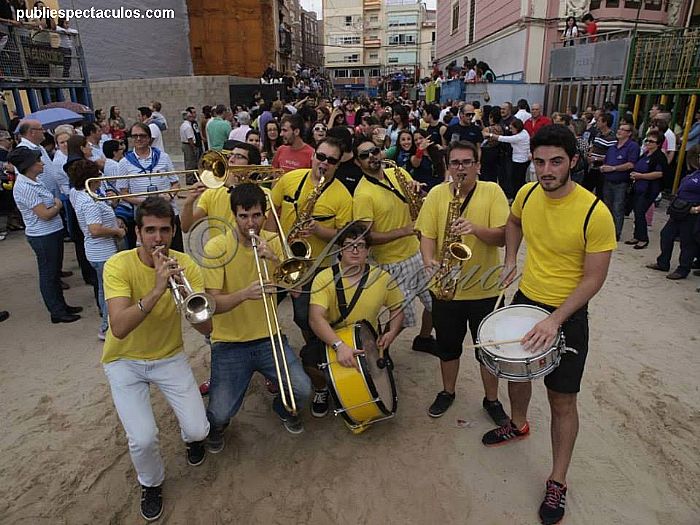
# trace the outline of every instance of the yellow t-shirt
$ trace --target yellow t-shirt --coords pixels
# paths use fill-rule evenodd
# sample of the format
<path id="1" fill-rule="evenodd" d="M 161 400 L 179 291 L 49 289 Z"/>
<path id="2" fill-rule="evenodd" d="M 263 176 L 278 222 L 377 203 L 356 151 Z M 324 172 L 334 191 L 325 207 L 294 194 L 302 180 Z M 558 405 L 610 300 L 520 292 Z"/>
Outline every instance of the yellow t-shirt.
<path id="1" fill-rule="evenodd" d="M 378 316 L 383 306 L 390 309 L 400 307 L 404 299 L 403 294 L 396 283 L 387 272 L 376 266 L 370 266 L 369 274 L 363 290 L 356 304 L 346 319 L 341 322 L 337 327 L 345 327 L 364 319 L 370 322 L 376 331 Z M 318 274 L 314 279 L 311 290 L 310 304 L 319 305 L 327 310 L 326 319 L 332 324 L 341 318 L 332 268 L 327 268 Z M 357 288 L 357 284 L 350 287 L 347 279 L 342 277 L 343 285 L 346 301 L 351 302 Z"/>
<path id="2" fill-rule="evenodd" d="M 281 207 L 280 221 L 287 236 L 297 219 L 294 197 L 300 185 L 304 181 L 296 206 L 300 213 L 313 187 L 310 169 L 298 169 L 285 173 L 275 185 L 271 192 L 273 202 L 276 207 Z M 352 197 L 344 185 L 336 179 L 332 179 L 315 204 L 312 215 L 315 220 L 323 226 L 329 228 L 340 229 L 352 220 Z M 311 257 L 315 258 L 323 251 L 327 242 L 315 236 L 305 238 L 311 244 Z M 329 266 L 331 262 L 330 257 L 321 266 Z"/>
<path id="3" fill-rule="evenodd" d="M 218 236 L 207 243 L 205 251 L 208 255 L 225 253 L 227 258 L 235 251 L 233 258 L 223 266 L 216 268 L 202 268 L 206 288 L 221 290 L 225 293 L 232 293 L 247 287 L 259 279 L 252 247 L 239 243 L 231 232 L 224 236 Z M 245 342 L 264 338 L 269 335 L 265 318 L 265 311 L 262 299 L 245 301 L 230 311 L 213 316 L 212 342 Z M 281 245 L 278 237 L 273 232 L 261 231 L 261 237 L 268 240 L 273 251 L 280 260 L 283 258 Z M 267 261 L 267 267 L 271 279 L 277 265 Z M 212 257 L 212 262 L 215 267 L 216 258 Z"/>
<path id="4" fill-rule="evenodd" d="M 123 339 L 119 340 L 108 330 L 102 354 L 102 362 L 106 363 L 120 359 L 141 360 L 156 360 L 170 357 L 182 350 L 183 345 L 180 314 L 177 310 L 173 296 L 168 289 L 161 297 L 153 309 L 137 327 Z M 155 269 L 147 266 L 140 260 L 136 249 L 116 253 L 105 264 L 103 274 L 105 300 L 120 297 L 130 298 L 133 304 L 151 292 L 155 283 Z M 199 268 L 188 255 L 171 249 L 168 256 L 176 258 L 180 266 L 184 268 L 186 277 L 195 292 L 204 290 L 202 275 Z"/>
<path id="5" fill-rule="evenodd" d="M 463 235 L 462 240 L 472 251 L 472 257 L 462 264 L 461 277 L 456 289 L 455 300 L 474 300 L 495 297 L 500 293 L 497 285 L 501 266 L 499 247 L 486 244 L 474 235 Z M 507 221 L 509 209 L 507 200 L 499 185 L 493 182 L 477 181 L 477 186 L 462 216 L 474 224 L 494 228 L 504 226 Z M 429 192 L 423 205 L 415 226 L 425 238 L 436 239 L 435 260 L 440 261 L 449 204 L 453 197 L 451 183 L 441 183 Z"/>
<path id="6" fill-rule="evenodd" d="M 603 203 L 599 202 L 591 214 L 584 239 L 584 225 L 585 219 L 595 199 L 594 195 L 577 184 L 571 193 L 560 199 L 548 198 L 540 186 L 531 193 L 523 209 L 523 200 L 535 183 L 527 183 L 517 194 L 511 209 L 512 214 L 521 220 L 524 239 L 527 244 L 525 264 L 519 288 L 530 299 L 558 308 L 577 287 L 583 276 L 585 254 L 615 250 L 617 245 L 612 215 Z"/>
<path id="7" fill-rule="evenodd" d="M 392 186 L 403 195 L 403 192 L 393 173 L 393 168 L 384 169 L 385 180 L 379 182 L 386 187 L 381 187 L 367 180 L 367 176 L 363 177 L 357 186 L 354 193 L 353 214 L 355 220 L 366 221 L 373 221 L 372 230 L 380 233 L 389 231 L 403 227 L 411 222 L 408 204 L 401 201 L 390 189 L 389 180 Z M 389 264 L 402 261 L 414 255 L 419 249 L 419 241 L 415 235 L 400 238 L 385 244 L 376 244 L 371 247 L 372 258 L 379 264 Z M 411 176 L 401 168 L 404 175 L 408 180 L 412 180 Z"/>
<path id="8" fill-rule="evenodd" d="M 235 218 L 231 209 L 229 187 L 222 187 L 218 188 L 205 190 L 197 202 L 197 207 L 201 208 L 209 218 L 215 217 L 218 219 L 223 219 L 227 224 L 229 229 L 235 228 Z M 212 238 L 223 233 L 222 228 L 223 225 L 218 221 L 210 221 L 211 229 L 209 233 L 209 238 Z M 261 187 L 269 198 L 271 192 L 268 188 Z"/>

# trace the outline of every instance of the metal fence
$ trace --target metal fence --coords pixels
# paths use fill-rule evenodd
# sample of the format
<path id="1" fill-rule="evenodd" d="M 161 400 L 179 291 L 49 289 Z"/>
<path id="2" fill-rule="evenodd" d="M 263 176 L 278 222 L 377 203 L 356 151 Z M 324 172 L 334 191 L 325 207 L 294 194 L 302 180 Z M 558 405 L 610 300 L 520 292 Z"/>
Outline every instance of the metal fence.
<path id="1" fill-rule="evenodd" d="M 82 81 L 84 76 L 81 67 L 82 49 L 79 36 L 77 34 L 0 24 L 0 73 L 4 81 L 24 82 L 35 81 L 52 81 L 61 80 Z"/>

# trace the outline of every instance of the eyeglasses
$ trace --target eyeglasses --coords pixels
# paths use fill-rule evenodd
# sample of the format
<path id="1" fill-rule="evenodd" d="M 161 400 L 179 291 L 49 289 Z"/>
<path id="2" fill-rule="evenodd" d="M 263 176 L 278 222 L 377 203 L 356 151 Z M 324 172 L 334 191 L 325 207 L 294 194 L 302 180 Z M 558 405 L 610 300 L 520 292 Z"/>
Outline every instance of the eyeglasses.
<path id="1" fill-rule="evenodd" d="M 327 131 L 327 128 L 324 126 L 315 126 L 313 129 L 313 131 L 317 132 L 322 131 Z"/>
<path id="2" fill-rule="evenodd" d="M 449 167 L 454 169 L 458 169 L 462 167 L 467 168 L 471 167 L 476 164 L 476 161 L 472 159 L 468 159 L 461 161 L 456 159 L 454 160 L 449 161 Z"/>
<path id="3" fill-rule="evenodd" d="M 135 140 L 140 139 L 145 139 L 149 138 L 147 134 L 132 134 L 131 137 L 135 139 Z"/>
<path id="4" fill-rule="evenodd" d="M 472 119 L 475 115 L 475 113 L 462 113 L 463 116 L 468 117 L 472 117 Z"/>
<path id="5" fill-rule="evenodd" d="M 632 130 L 627 128 L 619 128 L 619 131 L 630 132 L 632 132 Z"/>
<path id="6" fill-rule="evenodd" d="M 342 249 L 347 250 L 351 252 L 360 252 L 358 251 L 367 249 L 367 244 L 364 242 L 359 242 L 355 243 L 346 243 L 342 245 Z"/>
<path id="7" fill-rule="evenodd" d="M 371 156 L 369 155 L 376 156 L 380 154 L 381 150 L 379 147 L 375 147 L 361 152 L 358 152 L 358 158 L 362 160 L 368 159 Z"/>
<path id="8" fill-rule="evenodd" d="M 39 127 L 40 128 L 30 128 L 31 131 L 38 131 L 42 132 L 44 131 L 43 128 Z"/>
<path id="9" fill-rule="evenodd" d="M 243 159 L 248 160 L 250 159 L 246 156 L 240 153 L 233 153 L 232 155 L 231 153 L 231 158 L 239 160 Z"/>
<path id="10" fill-rule="evenodd" d="M 658 144 L 658 141 L 650 139 L 645 139 L 644 142 L 647 143 L 651 143 Z"/>
<path id="11" fill-rule="evenodd" d="M 327 155 L 320 152 L 316 152 L 315 155 L 317 159 L 321 162 L 327 162 L 332 165 L 336 165 L 340 160 L 340 159 L 333 157 Z"/>

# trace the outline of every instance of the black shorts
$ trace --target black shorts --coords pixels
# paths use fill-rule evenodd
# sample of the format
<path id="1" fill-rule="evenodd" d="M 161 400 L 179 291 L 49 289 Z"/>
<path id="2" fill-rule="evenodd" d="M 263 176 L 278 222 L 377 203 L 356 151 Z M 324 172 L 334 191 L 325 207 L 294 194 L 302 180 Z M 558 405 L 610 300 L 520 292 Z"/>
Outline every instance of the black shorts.
<path id="1" fill-rule="evenodd" d="M 459 359 L 462 353 L 462 346 L 468 327 L 472 336 L 472 340 L 476 341 L 478 328 L 482 320 L 494 309 L 497 298 L 495 297 L 476 300 L 458 300 L 446 301 L 440 300 L 431 292 L 433 308 L 432 313 L 433 325 L 436 331 L 437 347 L 437 356 L 443 361 L 448 361 Z M 479 360 L 479 356 L 475 349 L 476 360 Z"/>
<path id="2" fill-rule="evenodd" d="M 587 304 L 575 312 L 562 326 L 565 342 L 567 347 L 575 349 L 579 353 L 566 352 L 562 354 L 559 366 L 547 375 L 544 379 L 545 386 L 552 391 L 560 393 L 576 393 L 580 392 L 580 386 L 588 350 L 589 333 Z M 530 299 L 518 289 L 511 304 L 525 304 L 538 306 L 551 312 L 557 308 L 537 302 Z"/>
<path id="3" fill-rule="evenodd" d="M 305 368 L 311 368 L 316 369 L 322 364 L 326 362 L 325 345 L 323 342 L 314 335 L 311 340 L 300 349 L 300 357 L 302 364 Z"/>

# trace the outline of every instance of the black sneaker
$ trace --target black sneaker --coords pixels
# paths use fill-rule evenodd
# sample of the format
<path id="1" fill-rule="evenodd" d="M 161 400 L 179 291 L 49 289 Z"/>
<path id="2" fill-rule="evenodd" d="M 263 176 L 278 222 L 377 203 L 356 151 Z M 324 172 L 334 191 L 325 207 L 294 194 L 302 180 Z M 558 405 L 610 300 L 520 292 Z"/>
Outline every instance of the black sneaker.
<path id="1" fill-rule="evenodd" d="M 416 336 L 413 340 L 412 346 L 412 350 L 420 352 L 430 353 L 428 354 L 436 355 L 437 342 L 435 338 L 431 336 L 427 337 Z"/>
<path id="2" fill-rule="evenodd" d="M 326 416 L 328 412 L 329 408 L 329 392 L 328 388 L 321 390 L 315 390 L 313 399 L 311 409 L 312 416 L 319 418 Z"/>
<path id="3" fill-rule="evenodd" d="M 211 427 L 206 442 L 206 447 L 209 452 L 213 454 L 216 454 L 222 451 L 225 443 L 224 438 L 224 429 L 215 429 L 212 425 Z"/>
<path id="4" fill-rule="evenodd" d="M 509 416 L 505 412 L 501 403 L 497 400 L 493 401 L 489 401 L 485 396 L 482 402 L 483 407 L 494 422 L 498 427 L 506 425 L 510 420 Z"/>
<path id="5" fill-rule="evenodd" d="M 195 442 L 187 443 L 187 461 L 190 466 L 196 466 L 200 465 L 204 462 L 206 453 L 204 445 L 204 441 L 197 441 Z"/>
<path id="6" fill-rule="evenodd" d="M 523 439 L 529 435 L 529 425 L 527 421 L 522 429 L 517 429 L 513 424 L 511 419 L 507 424 L 492 430 L 484 434 L 482 438 L 482 443 L 487 446 L 495 446 Z"/>
<path id="7" fill-rule="evenodd" d="M 162 491 L 160 486 L 156 487 L 147 487 L 142 485 L 141 508 L 141 514 L 144 519 L 148 521 L 152 521 L 156 520 L 161 516 L 163 508 L 162 495 Z"/>
<path id="8" fill-rule="evenodd" d="M 304 430 L 303 423 L 301 419 L 298 415 L 294 416 L 290 415 L 282 416 L 278 414 L 278 416 L 282 421 L 285 428 L 289 433 L 294 434 L 301 434 Z"/>
<path id="9" fill-rule="evenodd" d="M 435 401 L 433 403 L 429 408 L 428 413 L 430 417 L 436 418 L 440 417 L 449 409 L 453 402 L 455 398 L 455 393 L 451 394 L 445 391 L 441 391 L 441 392 L 437 394 Z"/>
<path id="10" fill-rule="evenodd" d="M 563 518 L 565 513 L 565 509 L 567 486 L 549 479 L 546 483 L 546 492 L 545 497 L 539 509 L 539 517 L 543 525 L 553 525 L 559 523 Z"/>

